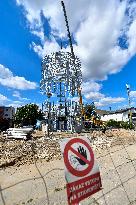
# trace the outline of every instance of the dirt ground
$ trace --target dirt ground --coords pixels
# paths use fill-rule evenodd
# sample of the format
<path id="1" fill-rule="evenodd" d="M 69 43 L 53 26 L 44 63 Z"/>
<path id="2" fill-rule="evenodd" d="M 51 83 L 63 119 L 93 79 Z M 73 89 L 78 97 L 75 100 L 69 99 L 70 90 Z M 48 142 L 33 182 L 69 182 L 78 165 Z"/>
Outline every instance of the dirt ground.
<path id="1" fill-rule="evenodd" d="M 8 166 L 2 166 L 0 170 L 0 194 L 0 205 L 63 205 L 67 204 L 66 188 L 66 184 L 64 174 L 64 165 L 63 160 L 60 153 L 60 149 L 56 146 L 52 149 L 49 145 L 50 140 L 45 142 L 46 147 L 42 146 L 42 153 L 44 149 L 50 150 L 51 156 L 53 156 L 47 159 L 45 155 L 50 154 L 46 152 L 43 157 L 37 157 L 39 152 L 37 150 L 38 146 L 34 148 L 35 150 L 33 157 L 31 160 L 25 160 L 25 158 L 20 157 L 20 163 L 18 159 L 12 166 L 9 164 L 5 164 Z M 86 205 L 121 205 L 136 204 L 136 132 L 132 131 L 116 130 L 108 131 L 105 136 L 101 133 L 95 132 L 93 134 L 87 133 L 87 136 L 90 140 L 92 146 L 98 163 L 99 164 L 102 181 L 102 185 L 103 189 L 97 193 L 93 195 L 87 199 L 81 202 L 81 204 Z M 11 153 L 9 147 L 6 151 L 5 146 L 7 145 L 2 142 L 1 146 L 4 146 L 5 151 L 0 152 L 2 157 L 4 153 L 1 163 L 6 163 Z M 59 138 L 54 139 L 54 143 L 59 143 Z M 22 151 L 22 146 L 20 146 L 20 154 Z M 19 143 L 23 143 L 18 141 L 14 144 Z M 55 158 L 56 153 L 57 151 L 57 157 Z M 82 136 L 86 135 L 86 134 L 82 134 Z M 62 137 L 68 137 L 66 135 Z M 39 141 L 41 138 L 39 135 Z M 30 143 L 29 141 L 24 143 Z M 31 149 L 30 151 L 30 157 L 31 155 Z M 13 153 L 11 146 L 10 147 Z M 49 149 L 46 148 L 49 146 Z"/>

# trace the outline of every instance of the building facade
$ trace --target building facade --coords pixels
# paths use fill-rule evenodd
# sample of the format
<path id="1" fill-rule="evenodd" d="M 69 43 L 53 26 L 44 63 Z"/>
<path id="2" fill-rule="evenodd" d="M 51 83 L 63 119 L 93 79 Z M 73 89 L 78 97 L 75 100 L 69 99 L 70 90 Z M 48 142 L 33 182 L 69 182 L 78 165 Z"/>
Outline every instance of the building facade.
<path id="1" fill-rule="evenodd" d="M 11 106 L 9 107 L 1 106 L 0 109 L 0 119 L 3 119 L 12 120 L 15 114 L 15 108 Z"/>
<path id="2" fill-rule="evenodd" d="M 103 114 L 103 116 L 101 116 L 101 120 L 104 121 L 108 121 L 112 119 L 113 120 L 117 121 L 121 121 L 128 122 L 130 117 L 130 112 L 132 116 L 132 122 L 135 123 L 136 123 L 136 108 L 132 107 L 129 109 L 130 108 L 124 109 L 123 109 L 115 111 L 110 112 L 107 114 Z"/>

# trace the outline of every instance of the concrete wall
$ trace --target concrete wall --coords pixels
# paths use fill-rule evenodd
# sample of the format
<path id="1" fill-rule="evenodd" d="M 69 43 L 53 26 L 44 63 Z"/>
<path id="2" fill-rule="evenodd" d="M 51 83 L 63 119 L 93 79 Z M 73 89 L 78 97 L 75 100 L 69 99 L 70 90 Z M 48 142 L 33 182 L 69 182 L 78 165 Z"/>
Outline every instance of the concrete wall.
<path id="1" fill-rule="evenodd" d="M 111 119 L 117 121 L 125 121 L 125 122 L 129 121 L 129 116 L 128 118 L 129 112 L 129 110 L 126 111 L 121 113 L 120 113 L 106 114 L 108 115 L 101 116 L 101 120 L 104 121 L 109 121 Z M 135 109 L 131 109 L 131 113 L 136 113 Z"/>
<path id="2" fill-rule="evenodd" d="M 101 119 L 103 121 L 108 121 L 112 119 L 113 120 L 118 121 L 122 121 L 123 119 L 123 113 L 119 113 L 115 114 L 110 114 L 102 116 Z"/>

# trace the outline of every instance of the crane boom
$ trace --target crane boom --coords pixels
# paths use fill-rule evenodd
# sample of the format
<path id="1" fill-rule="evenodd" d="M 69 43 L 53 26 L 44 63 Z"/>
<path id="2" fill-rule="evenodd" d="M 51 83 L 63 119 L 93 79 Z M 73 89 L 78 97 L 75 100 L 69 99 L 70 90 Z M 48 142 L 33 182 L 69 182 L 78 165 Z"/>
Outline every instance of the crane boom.
<path id="1" fill-rule="evenodd" d="M 66 11 L 65 5 L 63 1 L 61 1 L 61 2 L 63 9 L 65 20 L 68 34 L 69 41 L 72 55 L 74 56 L 72 57 L 75 57 L 72 43 L 72 40 L 69 27 L 67 16 Z"/>

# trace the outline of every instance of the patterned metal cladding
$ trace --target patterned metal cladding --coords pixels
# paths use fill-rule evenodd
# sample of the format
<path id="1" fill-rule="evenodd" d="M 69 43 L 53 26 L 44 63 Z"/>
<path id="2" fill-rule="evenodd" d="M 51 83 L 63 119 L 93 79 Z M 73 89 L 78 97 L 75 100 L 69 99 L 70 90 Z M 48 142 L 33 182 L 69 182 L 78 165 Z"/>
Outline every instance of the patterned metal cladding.
<path id="1" fill-rule="evenodd" d="M 81 85 L 82 81 L 81 64 L 81 63 L 78 57 L 74 56 L 69 52 L 58 51 L 60 52 L 52 53 L 51 54 L 45 56 L 42 61 L 42 79 L 40 83 L 40 85 L 41 91 L 45 93 L 45 94 L 49 93 L 53 93 L 58 94 L 59 92 L 59 84 L 61 81 L 65 88 L 65 91 L 67 91 L 73 96 L 77 95 L 78 89 Z"/>

